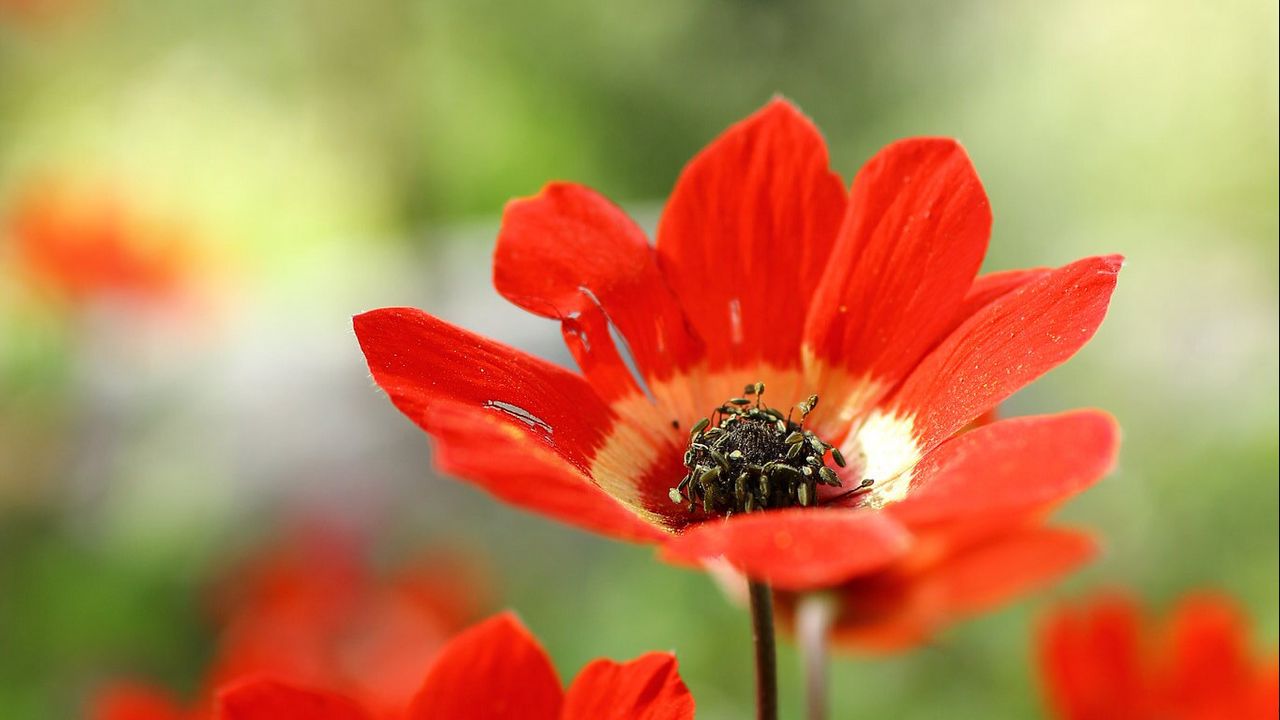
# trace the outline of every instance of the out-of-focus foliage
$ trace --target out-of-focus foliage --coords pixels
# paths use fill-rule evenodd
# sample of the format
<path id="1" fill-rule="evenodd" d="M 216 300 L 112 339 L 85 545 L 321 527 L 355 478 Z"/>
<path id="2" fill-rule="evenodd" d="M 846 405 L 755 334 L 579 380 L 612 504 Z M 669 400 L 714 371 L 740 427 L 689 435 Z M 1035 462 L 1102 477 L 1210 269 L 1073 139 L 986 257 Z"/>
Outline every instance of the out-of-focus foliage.
<path id="1" fill-rule="evenodd" d="M 629 657 L 651 649 L 675 649 L 704 719 L 742 717 L 751 700 L 747 621 L 705 578 L 660 565 L 645 550 L 613 546 L 502 507 L 428 471 L 428 447 L 371 386 L 349 329 L 349 315 L 372 306 L 412 304 L 564 362 L 555 326 L 506 307 L 488 288 L 488 256 L 502 204 L 553 179 L 581 180 L 629 206 L 649 225 L 684 162 L 713 135 L 778 92 L 795 99 L 827 133 L 834 165 L 847 179 L 880 145 L 906 134 L 953 134 L 965 143 L 990 193 L 996 221 L 989 268 L 1062 263 L 1081 255 L 1117 251 L 1129 256 L 1108 322 L 1081 356 L 1007 404 L 1010 415 L 1098 405 L 1116 413 L 1126 431 L 1120 470 L 1063 514 L 1104 536 L 1108 556 L 1059 592 L 1124 581 L 1158 603 L 1204 585 L 1239 596 L 1272 644 L 1277 636 L 1277 6 L 1262 0 L 894 3 L 858 2 L 460 2 L 0 0 L 0 713 L 7 718 L 65 717 L 101 679 L 142 674 L 193 691 L 212 644 L 199 618 L 200 589 L 225 557 L 270 529 L 282 508 L 339 509 L 392 553 L 444 538 L 492 557 L 506 594 L 567 674 L 594 656 Z M 180 301 L 112 292 L 65 301 L 33 281 L 15 249 L 14 210 L 33 186 L 52 181 L 109 194 L 179 233 L 197 260 L 183 270 L 192 293 Z M 834 668 L 834 716 L 1033 717 L 1041 706 L 1027 663 L 1034 601 L 967 625 L 911 657 L 840 661 Z M 794 707 L 799 684 L 791 651 L 783 649 L 784 706 Z"/>

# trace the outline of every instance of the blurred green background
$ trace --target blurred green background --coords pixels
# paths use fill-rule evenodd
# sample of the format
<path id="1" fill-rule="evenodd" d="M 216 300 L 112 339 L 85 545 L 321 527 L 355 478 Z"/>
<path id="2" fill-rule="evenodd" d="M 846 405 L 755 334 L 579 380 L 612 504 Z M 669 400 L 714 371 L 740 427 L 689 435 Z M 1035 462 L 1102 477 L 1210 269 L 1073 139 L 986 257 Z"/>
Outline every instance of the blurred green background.
<path id="1" fill-rule="evenodd" d="M 183 302 L 61 298 L 31 283 L 12 242 L 0 244 L 0 714 L 9 719 L 71 717 L 97 682 L 124 674 L 191 691 L 213 643 L 198 599 L 217 568 L 298 512 L 336 513 L 370 533 L 388 558 L 439 542 L 466 547 L 489 562 L 503 598 L 540 635 L 566 678 L 590 658 L 673 648 L 705 719 L 745 717 L 752 701 L 747 618 L 704 577 L 656 563 L 649 550 L 613 544 L 510 509 L 429 470 L 429 444 L 372 386 L 349 326 L 352 313 L 383 305 L 414 305 L 555 360 L 567 361 L 555 325 L 508 308 L 489 287 L 489 256 L 502 204 L 555 178 L 584 182 L 627 206 L 650 227 L 683 162 L 725 127 L 780 92 L 796 101 L 827 134 L 834 167 L 847 178 L 880 146 L 903 135 L 948 134 L 964 141 L 986 185 L 997 218 L 988 269 L 1061 264 L 1088 253 L 1123 252 L 1129 257 L 1107 323 L 1079 357 L 1007 403 L 1009 415 L 1099 405 L 1119 416 L 1126 436 L 1119 470 L 1061 514 L 1105 538 L 1106 557 L 1061 587 L 945 634 L 934 645 L 900 658 L 842 658 L 833 669 L 834 717 L 1040 717 L 1029 630 L 1048 597 L 1076 597 L 1095 587 L 1130 586 L 1158 609 L 1193 587 L 1231 592 L 1257 621 L 1259 645 L 1274 646 L 1277 634 L 1277 4 L 1260 0 L 885 3 L 828 1 L 466 2 L 0 0 L 0 212 L 12 215 L 37 184 L 101 188 L 167 228 L 197 260 L 182 266 Z M 784 708 L 798 708 L 798 664 L 790 647 L 781 655 Z"/>

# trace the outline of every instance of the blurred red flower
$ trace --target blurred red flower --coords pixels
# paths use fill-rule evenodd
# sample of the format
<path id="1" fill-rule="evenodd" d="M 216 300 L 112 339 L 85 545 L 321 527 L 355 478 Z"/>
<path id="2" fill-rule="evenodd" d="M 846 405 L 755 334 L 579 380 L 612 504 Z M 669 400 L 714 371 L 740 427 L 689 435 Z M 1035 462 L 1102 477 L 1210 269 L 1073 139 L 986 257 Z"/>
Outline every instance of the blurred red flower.
<path id="1" fill-rule="evenodd" d="M 367 560 L 365 551 L 351 538 L 325 531 L 310 530 L 300 533 L 240 574 L 228 588 L 243 595 L 231 603 L 212 676 L 214 683 L 255 673 L 269 673 L 281 679 L 339 689 L 378 711 L 400 711 L 419 685 L 421 671 L 454 633 L 475 618 L 488 600 L 487 584 L 476 568 L 455 555 L 441 553 L 421 558 L 386 581 L 376 576 Z"/>
<path id="2" fill-rule="evenodd" d="M 32 183 L 19 195 L 8 210 L 4 233 L 11 237 L 16 264 L 34 286 L 67 302 L 78 303 L 111 297 L 154 301 L 176 299 L 188 290 L 199 260 L 190 237 L 180 226 L 149 217 L 127 202 L 119 192 L 70 182 L 53 180 Z"/>
<path id="3" fill-rule="evenodd" d="M 76 14 L 75 12 L 93 4 L 84 0 L 0 0 L 0 24 L 10 19 L 20 22 L 24 22 L 31 26 L 38 26 Z"/>
<path id="4" fill-rule="evenodd" d="M 527 629 L 510 613 L 502 613 L 462 633 L 449 643 L 431 666 L 407 713 L 381 714 L 339 693 L 260 678 L 229 687 L 219 695 L 219 716 L 225 720 L 372 720 L 376 718 L 498 720 L 678 720 L 694 717 L 694 701 L 679 676 L 674 655 L 653 652 L 623 664 L 599 658 L 586 665 L 565 691 L 549 657 Z"/>
<path id="5" fill-rule="evenodd" d="M 221 634 L 206 681 L 205 697 L 188 713 L 163 693 L 133 683 L 108 687 L 95 699 L 96 717 L 102 720 L 130 720 L 139 717 L 139 707 L 168 707 L 172 717 L 207 716 L 214 689 L 234 679 L 262 675 L 293 683 L 326 687 L 344 694 L 383 716 L 402 713 L 421 683 L 421 674 L 449 639 L 478 616 L 491 597 L 483 573 L 458 556 L 440 552 L 420 559 L 388 580 L 381 578 L 368 563 L 366 550 L 353 536 L 324 525 L 309 525 L 298 529 L 232 574 L 214 601 Z"/>
<path id="6" fill-rule="evenodd" d="M 1278 687 L 1280 680 L 1275 650 L 1264 656 L 1255 656 L 1251 650 L 1248 624 L 1230 598 L 1215 594 L 1201 593 L 1185 597 L 1162 624 L 1152 626 L 1134 600 L 1124 595 L 1103 595 L 1076 607 L 1060 607 L 1045 620 L 1039 639 L 1040 665 L 1049 700 L 1056 716 L 1068 720 L 1244 720 L 1275 718 L 1280 710 Z"/>
<path id="7" fill-rule="evenodd" d="M 986 250 L 991 218 L 985 194 L 964 150 L 952 139 L 918 138 L 893 143 L 868 162 L 845 193 L 816 128 L 788 102 L 778 99 L 718 138 L 685 168 L 662 214 L 655 247 L 618 207 L 587 188 L 558 182 L 506 208 L 494 258 L 494 283 L 508 301 L 558 322 L 583 374 L 571 372 L 408 308 L 380 309 L 355 317 L 355 329 L 374 378 L 398 408 L 435 438 L 437 464 L 512 503 L 615 538 L 661 544 L 669 560 L 697 564 L 721 557 L 750 577 L 792 590 L 829 587 L 898 563 L 912 548 L 910 527 L 880 508 L 917 498 L 913 511 L 955 521 L 1050 501 L 1096 480 L 1114 453 L 1114 426 L 1104 414 L 1093 412 L 1002 421 L 958 448 L 952 438 L 976 418 L 1068 357 L 1089 340 L 1105 314 L 1122 260 L 1117 256 L 1087 258 L 1057 269 L 1031 269 L 976 276 Z M 980 484 L 931 494 L 929 484 L 948 486 L 947 469 L 960 454 L 980 456 L 987 467 L 964 477 Z M 743 384 L 764 381 L 770 397 L 800 408 L 798 421 L 744 396 Z M 1010 459 L 1003 452 L 1024 433 L 1037 437 L 1024 458 Z M 1059 475 L 1075 478 L 1073 485 L 1054 485 Z"/>

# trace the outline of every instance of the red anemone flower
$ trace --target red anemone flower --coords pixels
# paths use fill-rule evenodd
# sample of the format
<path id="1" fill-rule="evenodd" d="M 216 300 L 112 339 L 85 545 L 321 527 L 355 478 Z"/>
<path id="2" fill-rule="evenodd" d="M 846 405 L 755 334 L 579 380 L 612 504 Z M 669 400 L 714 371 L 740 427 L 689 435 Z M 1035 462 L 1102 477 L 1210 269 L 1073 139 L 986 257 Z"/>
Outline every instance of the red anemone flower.
<path id="1" fill-rule="evenodd" d="M 1077 351 L 1092 336 L 1105 314 L 1121 262 L 1118 256 L 1086 258 L 1057 269 L 1029 269 L 978 276 L 992 222 L 985 193 L 964 151 L 953 139 L 919 138 L 892 143 L 865 165 L 845 193 L 817 129 L 787 101 L 776 100 L 717 139 L 686 166 L 660 219 L 655 246 L 620 209 L 586 187 L 559 183 L 507 206 L 494 258 L 497 291 L 521 308 L 558 321 L 582 374 L 569 371 L 405 307 L 376 310 L 355 317 L 355 329 L 374 379 L 398 408 L 437 440 L 436 461 L 443 470 L 476 483 L 504 500 L 616 538 L 660 544 L 671 561 L 698 563 L 719 557 L 754 579 L 789 589 L 826 588 L 897 560 L 910 546 L 908 528 L 879 509 L 920 495 L 919 510 L 947 516 L 1053 499 L 1047 478 L 1111 455 L 1111 445 L 1074 444 L 1104 418 L 1095 413 L 996 422 L 984 439 L 1066 428 L 1063 439 L 1041 442 L 1029 476 L 1008 477 L 998 450 L 964 446 L 993 463 L 988 470 L 1005 481 L 930 495 L 926 486 L 943 481 L 951 438 L 976 418 Z"/>
<path id="2" fill-rule="evenodd" d="M 1061 607 L 1048 617 L 1040 633 L 1041 670 L 1054 716 L 1067 720 L 1273 720 L 1280 711 L 1280 678 L 1275 651 L 1255 657 L 1250 649 L 1248 624 L 1231 598 L 1202 592 L 1184 598 L 1162 624 L 1152 627 L 1132 598 L 1115 594 L 1100 596 L 1078 607 Z"/>
<path id="3" fill-rule="evenodd" d="M 679 676 L 675 657 L 666 653 L 650 653 L 623 664 L 600 658 L 586 665 L 565 691 L 545 650 L 514 616 L 504 612 L 462 633 L 449 643 L 431 666 L 408 711 L 401 715 L 378 715 L 342 694 L 261 679 L 250 680 L 230 687 L 220 694 L 219 708 L 221 720 L 367 720 L 399 718 L 409 720 L 682 720 L 694 717 L 694 701 Z"/>

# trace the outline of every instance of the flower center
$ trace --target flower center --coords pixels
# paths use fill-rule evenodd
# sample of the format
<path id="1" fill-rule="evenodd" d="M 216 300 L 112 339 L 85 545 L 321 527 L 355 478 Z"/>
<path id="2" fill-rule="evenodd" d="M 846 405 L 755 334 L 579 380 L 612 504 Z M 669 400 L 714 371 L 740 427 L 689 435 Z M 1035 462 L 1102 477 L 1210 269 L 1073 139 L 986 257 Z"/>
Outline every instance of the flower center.
<path id="1" fill-rule="evenodd" d="M 817 406 L 818 396 L 812 395 L 786 414 L 763 403 L 764 383 L 745 386 L 743 397 L 732 398 L 694 425 L 684 457 L 684 465 L 690 472 L 668 493 L 673 503 L 686 505 L 690 513 L 700 510 L 707 515 L 729 515 L 771 509 L 818 505 L 817 484 L 840 487 L 842 483 L 834 470 L 826 465 L 825 458 L 829 452 L 836 466 L 845 467 L 845 460 L 838 449 L 824 442 L 803 426 L 806 417 Z M 872 483 L 864 479 L 859 486 L 839 497 L 867 491 Z M 799 409 L 798 421 L 792 418 Z"/>

